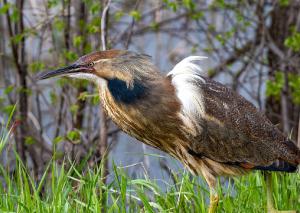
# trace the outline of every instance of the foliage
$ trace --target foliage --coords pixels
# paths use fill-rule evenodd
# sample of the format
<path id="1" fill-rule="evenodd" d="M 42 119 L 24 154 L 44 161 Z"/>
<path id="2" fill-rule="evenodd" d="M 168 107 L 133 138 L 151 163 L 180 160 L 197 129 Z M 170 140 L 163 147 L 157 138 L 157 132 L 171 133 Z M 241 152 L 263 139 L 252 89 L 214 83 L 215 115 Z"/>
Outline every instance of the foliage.
<path id="1" fill-rule="evenodd" d="M 300 49 L 300 32 L 297 31 L 295 27 L 292 27 L 291 30 L 292 34 L 285 39 L 284 44 L 287 47 L 292 49 L 293 51 L 298 52 Z"/>
<path id="2" fill-rule="evenodd" d="M 275 75 L 274 80 L 267 80 L 266 85 L 266 94 L 268 97 L 272 96 L 278 99 L 280 98 L 280 96 L 282 89 L 284 85 L 284 76 L 282 72 L 279 71 L 275 73 Z"/>
<path id="3" fill-rule="evenodd" d="M 288 84 L 291 89 L 292 97 L 293 102 L 296 104 L 300 105 L 300 75 L 290 74 L 289 77 Z"/>
<path id="4" fill-rule="evenodd" d="M 266 95 L 269 97 L 273 97 L 278 100 L 280 99 L 282 90 L 284 86 L 284 73 L 279 71 L 275 73 L 275 75 L 274 80 L 267 80 L 266 85 Z M 300 86 L 299 88 L 300 82 L 300 75 L 289 73 L 288 76 L 288 85 L 291 93 L 291 97 L 293 102 L 298 105 L 300 105 Z"/>

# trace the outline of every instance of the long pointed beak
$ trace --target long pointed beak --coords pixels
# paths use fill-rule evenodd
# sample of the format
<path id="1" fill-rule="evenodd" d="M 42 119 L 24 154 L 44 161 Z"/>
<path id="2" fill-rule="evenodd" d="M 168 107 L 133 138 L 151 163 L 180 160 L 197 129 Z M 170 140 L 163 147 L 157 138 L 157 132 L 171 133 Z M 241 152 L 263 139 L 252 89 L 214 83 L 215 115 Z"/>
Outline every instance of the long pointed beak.
<path id="1" fill-rule="evenodd" d="M 74 64 L 71 65 L 63 68 L 61 68 L 56 70 L 46 71 L 43 72 L 37 75 L 37 80 L 41 80 L 57 76 L 62 76 L 74 73 L 76 73 L 84 71 L 84 68 L 81 66 Z"/>

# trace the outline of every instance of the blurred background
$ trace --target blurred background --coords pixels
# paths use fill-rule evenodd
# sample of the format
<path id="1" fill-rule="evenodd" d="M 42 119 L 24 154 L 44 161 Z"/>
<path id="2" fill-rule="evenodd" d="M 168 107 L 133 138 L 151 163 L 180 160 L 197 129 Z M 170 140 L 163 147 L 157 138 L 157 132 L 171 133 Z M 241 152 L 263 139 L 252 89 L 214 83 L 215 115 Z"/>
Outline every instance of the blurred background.
<path id="1" fill-rule="evenodd" d="M 0 157 L 1 164 L 13 171 L 16 159 L 13 150 L 14 146 L 22 161 L 30 170 L 35 178 L 41 178 L 49 161 L 53 159 L 59 163 L 67 159 L 72 162 L 80 163 L 83 159 L 90 169 L 99 164 L 105 155 L 107 160 L 105 164 L 108 179 L 113 178 L 110 174 L 114 164 L 123 168 L 131 178 L 142 177 L 146 174 L 152 178 L 170 181 L 172 172 L 182 168 L 181 164 L 174 159 L 137 141 L 121 132 L 109 119 L 102 114 L 96 86 L 86 81 L 63 78 L 36 82 L 35 75 L 40 71 L 57 68 L 71 63 L 82 55 L 102 49 L 101 36 L 105 30 L 107 48 L 127 49 L 148 54 L 163 73 L 170 71 L 174 65 L 184 58 L 191 55 L 203 55 L 209 58 L 199 63 L 203 70 L 203 74 L 221 82 L 244 96 L 268 116 L 270 120 L 296 142 L 299 136 L 300 88 L 300 2 L 296 0 L 228 0 L 201 0 L 197 1 L 187 0 L 178 1 L 166 0 L 128 0 L 124 1 L 112 0 L 105 20 L 100 20 L 107 1 L 91 0 L 0 0 L 0 114 L 1 134 L 11 130 L 10 138 Z M 106 21 L 106 27 L 101 29 L 101 21 Z"/>

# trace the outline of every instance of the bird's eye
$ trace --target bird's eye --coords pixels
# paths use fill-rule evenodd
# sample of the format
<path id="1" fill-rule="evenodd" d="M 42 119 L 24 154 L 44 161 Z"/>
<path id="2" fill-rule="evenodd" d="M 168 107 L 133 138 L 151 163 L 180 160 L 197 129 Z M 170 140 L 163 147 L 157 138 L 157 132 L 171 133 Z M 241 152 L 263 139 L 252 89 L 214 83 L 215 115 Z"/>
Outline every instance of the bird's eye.
<path id="1" fill-rule="evenodd" d="M 90 67 L 94 66 L 94 62 L 91 62 L 87 65 Z"/>

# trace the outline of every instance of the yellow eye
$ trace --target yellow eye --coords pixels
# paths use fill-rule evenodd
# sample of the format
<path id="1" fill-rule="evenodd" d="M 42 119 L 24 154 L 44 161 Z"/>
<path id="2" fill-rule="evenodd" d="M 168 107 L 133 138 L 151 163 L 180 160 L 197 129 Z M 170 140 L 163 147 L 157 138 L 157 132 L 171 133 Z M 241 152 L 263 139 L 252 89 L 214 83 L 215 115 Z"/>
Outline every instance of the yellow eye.
<path id="1" fill-rule="evenodd" d="M 91 62 L 87 65 L 90 67 L 94 66 L 94 62 Z"/>

